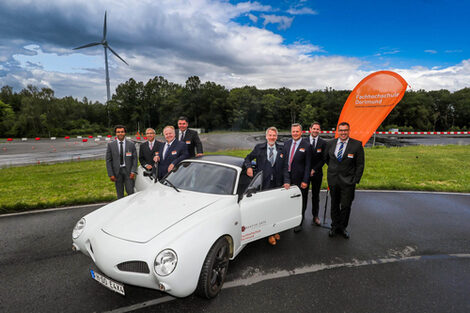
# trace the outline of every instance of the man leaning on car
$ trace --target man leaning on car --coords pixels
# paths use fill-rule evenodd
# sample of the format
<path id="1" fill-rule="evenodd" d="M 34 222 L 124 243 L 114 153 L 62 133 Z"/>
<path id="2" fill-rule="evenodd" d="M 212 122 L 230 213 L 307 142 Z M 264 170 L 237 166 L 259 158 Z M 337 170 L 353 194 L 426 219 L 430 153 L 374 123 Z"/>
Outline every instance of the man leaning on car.
<path id="1" fill-rule="evenodd" d="M 256 169 L 257 173 L 263 170 L 262 189 L 265 190 L 280 187 L 283 185 L 283 160 L 282 145 L 276 142 L 278 135 L 277 127 L 269 127 L 266 131 L 266 143 L 261 143 L 256 145 L 252 152 L 247 155 L 245 159 L 245 166 L 247 169 L 247 175 L 252 178 L 254 175 L 251 162 L 256 158 Z M 268 242 L 272 245 L 276 245 L 276 240 L 280 239 L 280 234 L 276 234 L 268 238 Z"/>

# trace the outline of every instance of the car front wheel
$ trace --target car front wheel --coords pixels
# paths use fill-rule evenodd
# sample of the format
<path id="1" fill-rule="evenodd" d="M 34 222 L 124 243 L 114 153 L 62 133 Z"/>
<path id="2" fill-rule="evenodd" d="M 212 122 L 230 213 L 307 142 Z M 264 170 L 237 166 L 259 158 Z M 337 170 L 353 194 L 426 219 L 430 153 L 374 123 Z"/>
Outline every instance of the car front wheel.
<path id="1" fill-rule="evenodd" d="M 229 261 L 229 244 L 226 239 L 223 237 L 217 240 L 208 252 L 203 265 L 198 283 L 197 292 L 200 296 L 205 297 L 209 299 L 217 296 L 222 287 L 225 280 Z"/>

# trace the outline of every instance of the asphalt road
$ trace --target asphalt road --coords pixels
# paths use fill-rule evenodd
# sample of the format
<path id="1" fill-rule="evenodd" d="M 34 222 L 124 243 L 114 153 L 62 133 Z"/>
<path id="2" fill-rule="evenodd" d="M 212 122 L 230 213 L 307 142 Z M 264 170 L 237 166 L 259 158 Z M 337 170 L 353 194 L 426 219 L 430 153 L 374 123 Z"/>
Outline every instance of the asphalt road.
<path id="1" fill-rule="evenodd" d="M 13 216 L 0 216 L 0 312 L 131 312 L 317 312 L 470 312 L 470 198 L 470 194 L 445 194 L 394 192 L 374 192 L 358 191 L 353 206 L 350 225 L 351 239 L 347 240 L 340 237 L 329 238 L 326 228 L 309 225 L 312 215 L 308 214 L 302 232 L 295 234 L 291 231 L 284 232 L 278 245 L 274 247 L 261 240 L 248 245 L 229 266 L 229 273 L 224 288 L 217 298 L 209 301 L 193 296 L 182 299 L 175 299 L 157 291 L 127 286 L 125 297 L 108 290 L 90 278 L 89 269 L 93 265 L 90 258 L 71 251 L 71 231 L 78 218 L 98 207 L 91 206 L 72 209 Z M 322 205 L 326 195 L 322 191 Z"/>

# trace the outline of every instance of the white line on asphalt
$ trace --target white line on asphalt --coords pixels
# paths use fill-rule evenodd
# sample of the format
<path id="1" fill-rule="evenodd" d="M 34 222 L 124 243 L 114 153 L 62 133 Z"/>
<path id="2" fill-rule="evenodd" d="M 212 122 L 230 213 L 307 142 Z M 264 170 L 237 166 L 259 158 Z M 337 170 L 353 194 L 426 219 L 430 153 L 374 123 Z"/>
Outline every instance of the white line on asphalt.
<path id="1" fill-rule="evenodd" d="M 24 215 L 41 213 L 48 212 L 52 212 L 66 210 L 82 208 L 85 208 L 95 206 L 103 206 L 109 203 L 110 202 L 106 202 L 104 203 L 100 203 L 81 205 L 71 206 L 55 208 L 45 209 L 36 210 L 20 212 L 16 213 L 0 214 L 0 217 L 17 216 Z"/>
<path id="2" fill-rule="evenodd" d="M 166 296 L 164 297 L 148 301 L 130 306 L 126 307 L 123 307 L 115 310 L 103 312 L 106 313 L 121 313 L 128 312 L 159 304 L 171 301 L 175 299 L 175 298 L 170 296 Z"/>
<path id="3" fill-rule="evenodd" d="M 370 265 L 384 264 L 411 261 L 417 261 L 429 259 L 447 259 L 470 258 L 470 253 L 462 253 L 458 254 L 425 255 L 417 256 L 392 257 L 361 261 L 357 260 L 350 262 L 334 264 L 315 264 L 291 270 L 282 270 L 271 273 L 258 273 L 246 278 L 224 283 L 223 289 L 235 288 L 236 287 L 248 286 L 265 281 L 270 280 L 305 274 L 326 270 L 341 268 L 352 268 Z M 147 301 L 127 307 L 123 307 L 107 312 L 110 313 L 123 313 L 175 300 L 178 298 L 176 298 L 169 296 L 164 297 Z"/>

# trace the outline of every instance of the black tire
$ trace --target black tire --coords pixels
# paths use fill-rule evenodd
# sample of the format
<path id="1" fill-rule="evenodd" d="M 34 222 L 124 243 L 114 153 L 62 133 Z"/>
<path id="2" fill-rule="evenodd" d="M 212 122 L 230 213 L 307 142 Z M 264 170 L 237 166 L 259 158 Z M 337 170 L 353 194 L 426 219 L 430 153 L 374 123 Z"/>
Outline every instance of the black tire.
<path id="1" fill-rule="evenodd" d="M 211 248 L 208 253 L 203 264 L 196 292 L 200 296 L 209 299 L 213 298 L 218 295 L 225 281 L 229 260 L 229 244 L 226 239 L 223 237 L 217 240 Z"/>

